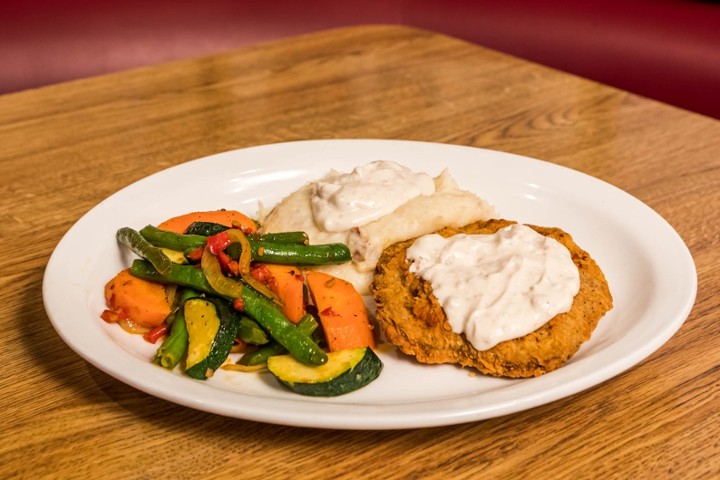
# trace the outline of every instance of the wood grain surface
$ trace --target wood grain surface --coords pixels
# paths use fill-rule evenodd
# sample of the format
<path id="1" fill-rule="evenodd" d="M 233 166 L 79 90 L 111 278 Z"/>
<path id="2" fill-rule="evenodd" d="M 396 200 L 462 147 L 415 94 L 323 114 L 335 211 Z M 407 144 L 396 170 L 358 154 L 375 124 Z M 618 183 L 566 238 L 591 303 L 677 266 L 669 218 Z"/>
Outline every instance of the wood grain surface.
<path id="1" fill-rule="evenodd" d="M 720 478 L 720 470 L 720 174 L 720 122 L 430 32 L 391 26 L 369 26 L 329 31 L 257 46 L 223 55 L 190 60 L 0 96 L 0 237 L 5 254 L 0 257 L 0 397 L 1 407 L 0 478 L 377 478 L 400 479 L 443 478 Z M 116 190 L 159 170 L 220 151 L 275 142 L 324 138 L 394 138 L 476 146 L 522 154 L 575 168 L 620 187 L 648 204 L 673 225 L 692 251 L 700 281 L 696 304 L 680 331 L 655 353 L 631 370 L 585 392 L 522 413 L 456 426 L 394 431 L 340 431 L 284 427 L 226 418 L 175 405 L 135 390 L 86 363 L 61 340 L 46 317 L 42 300 L 42 276 L 50 254 L 65 232 L 87 211 Z"/>

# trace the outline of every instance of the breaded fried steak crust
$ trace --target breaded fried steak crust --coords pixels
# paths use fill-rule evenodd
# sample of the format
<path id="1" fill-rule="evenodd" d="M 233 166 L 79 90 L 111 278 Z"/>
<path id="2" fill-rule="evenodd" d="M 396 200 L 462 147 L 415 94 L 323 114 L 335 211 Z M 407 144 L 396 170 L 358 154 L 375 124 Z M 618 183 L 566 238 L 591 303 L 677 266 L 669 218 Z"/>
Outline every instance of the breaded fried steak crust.
<path id="1" fill-rule="evenodd" d="M 419 362 L 432 364 L 451 363 L 474 368 L 483 373 L 496 376 L 517 378 L 538 376 L 562 366 L 590 337 L 598 322 L 612 307 L 612 298 L 605 276 L 590 255 L 576 244 L 570 235 L 558 228 L 548 228 L 529 225 L 534 231 L 558 241 L 568 249 L 580 275 L 580 288 L 569 311 L 555 316 L 543 326 L 528 335 L 500 343 L 488 350 L 478 351 L 462 335 L 454 332 L 429 283 L 408 270 L 410 262 L 406 258 L 407 249 L 413 244 L 415 238 L 394 244 L 385 249 L 377 265 L 374 280 L 370 288 L 377 306 L 377 319 L 387 340 L 408 355 L 414 356 Z M 448 238 L 458 233 L 475 234 L 491 234 L 516 222 L 504 220 L 490 220 L 471 224 L 461 228 L 445 228 L 437 233 Z"/>

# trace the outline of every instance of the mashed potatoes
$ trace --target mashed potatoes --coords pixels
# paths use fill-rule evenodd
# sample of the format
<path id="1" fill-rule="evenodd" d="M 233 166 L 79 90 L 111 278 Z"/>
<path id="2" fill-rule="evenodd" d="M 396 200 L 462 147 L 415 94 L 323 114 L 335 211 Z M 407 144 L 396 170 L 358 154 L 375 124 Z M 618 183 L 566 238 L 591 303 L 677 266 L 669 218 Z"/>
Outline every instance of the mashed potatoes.
<path id="1" fill-rule="evenodd" d="M 344 243 L 348 245 L 354 258 L 352 262 L 340 265 L 325 266 L 312 268 L 344 279 L 352 283 L 360 294 L 367 295 L 377 261 L 384 248 L 394 243 L 430 233 L 444 227 L 459 227 L 478 221 L 493 218 L 496 212 L 492 206 L 472 193 L 459 189 L 454 180 L 446 170 L 433 179 L 434 192 L 416 195 L 406 200 L 391 212 L 364 224 L 352 226 L 346 230 L 330 232 L 320 228 L 313 215 L 312 205 L 320 182 L 333 181 L 339 177 L 356 175 L 355 171 L 348 174 L 332 172 L 315 182 L 310 182 L 285 198 L 260 220 L 264 232 L 303 231 L 307 233 L 312 244 L 335 243 Z M 394 168 L 407 169 L 391 162 L 383 162 Z"/>

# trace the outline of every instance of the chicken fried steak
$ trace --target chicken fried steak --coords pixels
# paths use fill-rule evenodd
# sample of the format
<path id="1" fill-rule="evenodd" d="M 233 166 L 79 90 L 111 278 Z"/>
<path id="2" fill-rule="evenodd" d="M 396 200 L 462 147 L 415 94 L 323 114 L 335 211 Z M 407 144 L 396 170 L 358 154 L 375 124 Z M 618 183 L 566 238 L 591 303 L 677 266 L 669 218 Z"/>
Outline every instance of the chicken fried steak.
<path id="1" fill-rule="evenodd" d="M 419 362 L 431 364 L 452 363 L 475 368 L 483 373 L 496 376 L 517 378 L 538 376 L 562 366 L 590 337 L 598 322 L 612 307 L 612 299 L 605 276 L 590 255 L 575 244 L 571 236 L 558 228 L 529 226 L 542 235 L 555 239 L 568 249 L 580 275 L 580 287 L 569 311 L 557 315 L 538 329 L 522 337 L 502 342 L 487 350 L 477 351 L 463 335 L 453 331 L 443 309 L 433 294 L 431 284 L 410 271 L 406 253 L 415 239 L 396 243 L 386 248 L 378 262 L 373 283 L 370 289 L 377 305 L 377 319 L 388 342 L 394 344 L 404 353 L 415 357 Z M 505 220 L 490 220 L 470 224 L 461 228 L 446 228 L 437 232 L 445 238 L 459 233 L 474 234 L 492 234 L 516 222 Z"/>

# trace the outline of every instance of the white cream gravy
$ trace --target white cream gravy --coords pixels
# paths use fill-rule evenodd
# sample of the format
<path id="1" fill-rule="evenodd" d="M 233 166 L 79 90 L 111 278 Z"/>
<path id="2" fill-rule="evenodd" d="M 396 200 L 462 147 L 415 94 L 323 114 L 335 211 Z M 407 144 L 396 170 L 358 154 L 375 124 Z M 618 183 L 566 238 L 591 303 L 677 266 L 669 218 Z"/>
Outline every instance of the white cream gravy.
<path id="1" fill-rule="evenodd" d="M 470 235 L 460 234 L 447 238 L 434 234 L 426 235 L 417 239 L 407 252 L 407 257 L 411 262 L 410 271 L 431 283 L 435 295 L 445 312 L 454 332 L 465 335 L 467 340 L 478 350 L 487 350 L 501 342 L 521 337 L 539 328 L 555 316 L 570 309 L 580 286 L 579 273 L 566 247 L 554 239 L 541 235 L 526 225 L 511 225 L 493 234 Z"/>
<path id="2" fill-rule="evenodd" d="M 412 198 L 422 195 L 430 195 L 436 190 L 433 178 L 424 173 L 416 173 L 408 168 L 393 162 L 380 160 L 358 167 L 349 173 L 335 175 L 315 182 L 311 201 L 311 207 L 316 224 L 326 232 L 340 232 L 372 222 L 392 212 Z"/>

